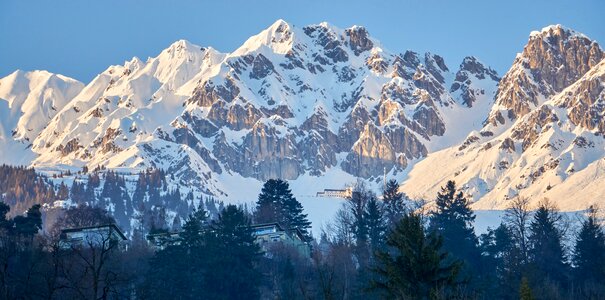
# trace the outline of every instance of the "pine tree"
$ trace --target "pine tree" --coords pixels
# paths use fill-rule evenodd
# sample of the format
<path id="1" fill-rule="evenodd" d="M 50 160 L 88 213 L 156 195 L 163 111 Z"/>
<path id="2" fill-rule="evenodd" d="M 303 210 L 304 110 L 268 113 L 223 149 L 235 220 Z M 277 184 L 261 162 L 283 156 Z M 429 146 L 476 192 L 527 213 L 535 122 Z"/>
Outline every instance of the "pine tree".
<path id="1" fill-rule="evenodd" d="M 527 279 L 526 277 L 523 277 L 521 281 L 520 292 L 520 299 L 523 300 L 533 300 L 535 299 L 532 294 L 532 292 Z"/>
<path id="2" fill-rule="evenodd" d="M 530 262 L 537 273 L 535 278 L 542 280 L 546 278 L 559 283 L 563 283 L 567 273 L 566 260 L 562 243 L 562 233 L 558 227 L 562 217 L 548 202 L 543 202 L 536 211 L 530 226 L 530 232 L 529 241 L 530 245 L 529 256 Z"/>
<path id="3" fill-rule="evenodd" d="M 56 197 L 60 200 L 67 200 L 69 197 L 69 188 L 64 184 L 66 183 L 62 182 L 61 183 L 59 186 Z"/>
<path id="4" fill-rule="evenodd" d="M 387 227 L 386 224 L 382 209 L 377 200 L 376 197 L 371 197 L 367 204 L 365 215 L 365 219 L 367 224 L 368 230 L 368 236 L 370 251 L 371 254 L 378 250 L 382 249 Z"/>
<path id="5" fill-rule="evenodd" d="M 304 214 L 303 206 L 297 199 L 292 196 L 288 196 L 283 198 L 283 205 L 286 217 L 286 223 L 289 228 L 296 228 L 300 230 L 305 236 L 310 237 L 309 229 L 311 228 L 311 223 L 312 222 L 308 221 L 307 214 Z"/>
<path id="6" fill-rule="evenodd" d="M 11 227 L 11 223 L 7 216 L 10 210 L 10 206 L 5 203 L 1 201 L 0 202 L 0 235 L 4 231 L 9 231 Z"/>
<path id="7" fill-rule="evenodd" d="M 303 213 L 303 207 L 292 194 L 288 182 L 278 179 L 269 179 L 264 185 L 258 197 L 255 214 L 255 220 L 259 223 L 267 223 L 276 222 L 281 224 L 287 228 L 297 228 L 307 236 L 311 223 L 307 220 L 307 215 Z"/>
<path id="8" fill-rule="evenodd" d="M 258 299 L 259 291 L 262 275 L 258 270 L 258 262 L 260 258 L 260 248 L 255 242 L 255 238 L 248 219 L 244 211 L 233 205 L 227 205 L 219 215 L 218 219 L 212 223 L 207 242 L 207 268 L 212 272 L 204 278 L 204 287 L 209 299 Z"/>
<path id="9" fill-rule="evenodd" d="M 40 210 L 42 205 L 37 204 L 30 207 L 27 211 L 25 216 L 18 216 L 13 219 L 14 225 L 15 230 L 18 235 L 25 237 L 31 240 L 38 231 L 42 229 L 42 215 Z"/>
<path id="10" fill-rule="evenodd" d="M 399 192 L 399 185 L 397 181 L 392 179 L 387 182 L 385 188 L 383 192 L 383 198 L 385 214 L 387 220 L 390 226 L 394 226 L 401 217 L 405 214 L 407 209 L 404 200 L 403 194 Z"/>
<path id="11" fill-rule="evenodd" d="M 481 256 L 478 247 L 478 240 L 474 232 L 473 223 L 475 219 L 474 213 L 470 207 L 470 204 L 462 192 L 457 192 L 455 182 L 453 181 L 448 181 L 438 194 L 435 202 L 436 206 L 436 210 L 430 218 L 430 228 L 442 236 L 444 240 L 444 249 L 452 253 L 452 255 L 465 261 L 468 265 L 466 271 L 476 270 L 479 268 Z"/>
<path id="12" fill-rule="evenodd" d="M 85 191 L 85 187 L 83 183 L 79 183 L 78 181 L 74 180 L 70 190 L 70 196 L 71 200 L 75 203 L 81 203 L 85 202 L 86 193 Z"/>
<path id="13" fill-rule="evenodd" d="M 275 222 L 285 224 L 286 220 L 283 214 L 282 202 L 282 196 L 284 192 L 281 185 L 281 181 L 279 180 L 270 179 L 264 184 L 258 197 L 255 215 L 256 222 L 261 223 L 268 223 Z"/>
<path id="14" fill-rule="evenodd" d="M 188 247 L 198 246 L 202 244 L 203 236 L 203 230 L 207 223 L 207 213 L 204 209 L 201 203 L 200 203 L 199 207 L 191 213 L 185 223 L 182 227 L 182 231 L 180 235 L 183 241 L 183 244 Z"/>
<path id="15" fill-rule="evenodd" d="M 376 255 L 378 266 L 373 270 L 379 277 L 370 283 L 373 288 L 385 293 L 388 299 L 431 299 L 443 293 L 451 292 L 457 284 L 457 278 L 462 262 L 450 258 L 447 252 L 442 250 L 443 238 L 433 233 L 426 234 L 420 216 L 411 213 L 405 215 L 396 225 L 392 232 L 387 236 L 386 243 L 390 250 L 385 251 L 379 251 Z"/>
<path id="16" fill-rule="evenodd" d="M 600 282 L 602 288 L 603 288 L 605 277 L 605 235 L 602 225 L 598 223 L 597 214 L 597 210 L 591 206 L 588 211 L 588 218 L 583 222 L 582 227 L 577 236 L 573 258 L 575 269 L 575 279 L 580 285 L 588 282 L 594 284 Z"/>
<path id="17" fill-rule="evenodd" d="M 486 269 L 482 276 L 483 281 L 489 281 L 487 286 L 493 290 L 490 293 L 500 299 L 507 299 L 511 291 L 517 290 L 523 269 L 521 252 L 515 243 L 512 230 L 503 222 L 495 230 L 489 229 L 487 233 L 481 236 L 481 244 L 480 248 L 483 254 L 483 262 Z"/>

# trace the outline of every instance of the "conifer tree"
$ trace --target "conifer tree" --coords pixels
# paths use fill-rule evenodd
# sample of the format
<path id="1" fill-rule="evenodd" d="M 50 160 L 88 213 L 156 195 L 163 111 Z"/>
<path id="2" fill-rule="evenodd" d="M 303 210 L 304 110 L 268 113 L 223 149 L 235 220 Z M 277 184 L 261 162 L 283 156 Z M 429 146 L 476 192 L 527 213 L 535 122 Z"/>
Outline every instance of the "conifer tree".
<path id="1" fill-rule="evenodd" d="M 562 243 L 562 233 L 558 226 L 562 217 L 550 203 L 546 202 L 542 202 L 535 213 L 531 222 L 530 227 L 529 244 L 530 242 L 529 256 L 530 262 L 537 274 L 534 278 L 542 280 L 546 278 L 562 284 L 567 276 L 567 270 L 566 259 Z"/>
<path id="2" fill-rule="evenodd" d="M 0 202 L 0 233 L 2 233 L 2 230 L 8 231 L 11 227 L 11 223 L 7 216 L 7 215 L 10 210 L 10 206 L 5 203 L 1 201 Z"/>
<path id="3" fill-rule="evenodd" d="M 262 275 L 258 270 L 258 264 L 260 257 L 260 249 L 256 242 L 250 225 L 250 221 L 243 210 L 234 205 L 227 205 L 219 215 L 217 220 L 213 221 L 211 226 L 212 230 L 208 232 L 207 249 L 207 268 L 212 271 L 204 278 L 204 287 L 209 299 L 258 299 L 259 291 Z"/>
<path id="4" fill-rule="evenodd" d="M 394 226 L 399 219 L 405 214 L 407 209 L 404 200 L 403 194 L 399 192 L 399 185 L 396 180 L 392 179 L 387 182 L 383 194 L 384 210 L 386 218 L 390 226 Z"/>
<path id="5" fill-rule="evenodd" d="M 583 223 L 580 231 L 577 236 L 573 256 L 573 260 L 575 267 L 575 279 L 578 284 L 582 285 L 586 283 L 594 284 L 599 283 L 601 289 L 605 289 L 605 234 L 603 230 L 603 226 L 598 222 L 597 215 L 597 210 L 591 206 L 588 211 L 588 217 Z"/>
<path id="6" fill-rule="evenodd" d="M 183 241 L 183 244 L 188 247 L 198 246 L 202 244 L 203 234 L 203 230 L 207 223 L 207 213 L 204 209 L 201 202 L 198 209 L 194 210 L 189 216 L 186 222 L 182 227 L 182 231 L 180 235 Z"/>
<path id="7" fill-rule="evenodd" d="M 62 183 L 60 184 L 56 195 L 59 200 L 67 200 L 69 197 L 69 189 L 65 184 L 64 182 L 60 182 Z"/>
<path id="8" fill-rule="evenodd" d="M 388 299 L 432 299 L 440 296 L 445 298 L 447 293 L 452 291 L 457 286 L 457 278 L 462 262 L 457 260 L 452 260 L 442 248 L 443 238 L 433 233 L 426 234 L 420 216 L 412 213 L 405 215 L 396 225 L 391 233 L 387 236 L 386 245 L 390 248 L 385 251 L 379 251 L 376 256 L 378 266 L 373 270 L 379 277 L 372 280 L 371 287 L 384 293 Z"/>
<path id="9" fill-rule="evenodd" d="M 379 203 L 376 197 L 371 197 L 367 205 L 365 215 L 365 219 L 367 224 L 368 230 L 368 237 L 370 252 L 371 254 L 378 250 L 382 248 L 387 228 L 382 208 Z"/>
<path id="10" fill-rule="evenodd" d="M 475 215 L 463 193 L 456 190 L 456 186 L 454 181 L 448 181 L 438 194 L 435 202 L 436 206 L 436 211 L 430 216 L 430 228 L 442 236 L 444 240 L 444 249 L 452 253 L 452 255 L 463 260 L 469 264 L 465 270 L 475 269 L 479 268 L 481 256 L 478 247 L 478 240 L 474 232 L 473 223 L 475 219 Z"/>
<path id="11" fill-rule="evenodd" d="M 307 220 L 307 215 L 303 213 L 303 207 L 292 194 L 287 182 L 279 179 L 269 179 L 264 185 L 258 197 L 254 219 L 259 223 L 268 223 L 275 222 L 279 223 L 287 228 L 297 228 L 307 236 L 311 223 Z"/>
<path id="12" fill-rule="evenodd" d="M 523 277 L 521 281 L 520 290 L 520 299 L 523 300 L 533 300 L 535 299 L 532 294 L 531 287 L 530 289 L 529 283 L 526 277 Z"/>

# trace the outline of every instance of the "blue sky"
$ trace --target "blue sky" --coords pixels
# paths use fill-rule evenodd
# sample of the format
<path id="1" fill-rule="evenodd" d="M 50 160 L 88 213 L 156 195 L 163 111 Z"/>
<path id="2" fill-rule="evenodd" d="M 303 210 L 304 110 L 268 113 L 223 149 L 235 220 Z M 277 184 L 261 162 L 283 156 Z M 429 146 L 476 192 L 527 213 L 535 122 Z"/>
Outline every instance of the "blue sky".
<path id="1" fill-rule="evenodd" d="M 375 0 L 359 1 L 267 1 L 263 0 L 231 1 L 173 1 L 153 0 L 141 1 L 119 0 L 88 1 L 70 0 L 36 1 L 24 0 L 1 0 L 0 5 L 0 78 L 18 69 L 27 70 L 43 69 L 62 74 L 87 82 L 110 65 L 121 64 L 135 55 L 143 59 L 155 55 L 178 39 L 186 39 L 201 46 L 211 46 L 223 52 L 231 52 L 247 39 L 281 18 L 296 26 L 302 26 L 326 21 L 342 28 L 361 24 L 390 51 L 401 52 L 410 49 L 420 52 L 429 51 L 444 56 L 449 67 L 455 69 L 465 55 L 474 55 L 503 74 L 526 42 L 530 31 L 558 23 L 577 30 L 605 44 L 605 1 L 484 1 L 379 1 Z"/>

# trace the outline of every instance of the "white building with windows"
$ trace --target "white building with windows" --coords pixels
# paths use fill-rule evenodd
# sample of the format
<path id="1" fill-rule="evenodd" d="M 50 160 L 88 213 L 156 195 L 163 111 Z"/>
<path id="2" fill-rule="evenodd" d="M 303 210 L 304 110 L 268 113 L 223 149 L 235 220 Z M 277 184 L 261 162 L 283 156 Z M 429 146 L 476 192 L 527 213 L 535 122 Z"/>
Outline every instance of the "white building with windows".
<path id="1" fill-rule="evenodd" d="M 107 224 L 103 225 L 66 229 L 62 229 L 59 244 L 62 249 L 69 249 L 81 247 L 89 248 L 94 247 L 102 247 L 106 249 L 115 245 L 114 243 L 121 247 L 127 239 L 123 232 L 119 228 L 116 224 Z"/>
<path id="2" fill-rule="evenodd" d="M 351 198 L 352 194 L 352 189 L 353 188 L 349 187 L 345 189 L 324 189 L 324 191 L 317 192 L 316 196 L 319 197 L 324 197 L 345 198 Z"/>
<path id="3" fill-rule="evenodd" d="M 252 225 L 253 232 L 256 238 L 256 242 L 265 253 L 269 250 L 271 246 L 277 245 L 280 243 L 284 245 L 293 247 L 303 256 L 310 257 L 310 246 L 305 237 L 300 230 L 296 228 L 288 230 L 285 230 L 282 226 L 277 223 L 269 223 L 265 224 L 258 224 Z"/>

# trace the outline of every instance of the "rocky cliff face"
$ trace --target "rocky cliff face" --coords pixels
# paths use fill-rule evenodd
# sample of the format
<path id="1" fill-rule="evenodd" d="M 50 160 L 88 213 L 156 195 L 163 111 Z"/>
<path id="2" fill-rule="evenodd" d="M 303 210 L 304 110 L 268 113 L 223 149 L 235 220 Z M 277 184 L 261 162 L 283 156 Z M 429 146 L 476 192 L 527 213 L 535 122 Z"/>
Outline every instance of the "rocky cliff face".
<path id="1" fill-rule="evenodd" d="M 600 62 L 604 55 L 599 45 L 585 36 L 570 29 L 557 25 L 545 27 L 542 31 L 536 31 L 531 33 L 529 40 L 522 53 L 517 56 L 511 68 L 500 82 L 496 98 L 496 105 L 490 114 L 488 122 L 495 126 L 504 124 L 508 120 L 514 120 L 526 114 L 557 93 L 576 81 L 590 69 Z"/>
<path id="2" fill-rule="evenodd" d="M 413 197 L 430 198 L 446 180 L 455 179 L 475 201 L 476 208 L 504 208 L 511 197 L 526 196 L 538 201 L 543 197 L 558 198 L 562 208 L 576 209 L 605 195 L 601 182 L 605 179 L 604 54 L 598 44 L 582 34 L 555 24 L 533 34 L 502 80 L 493 70 L 474 57 L 466 57 L 457 69 L 451 69 L 440 55 L 413 52 L 395 53 L 387 51 L 364 27 L 356 26 L 342 30 L 324 22 L 300 28 L 279 20 L 229 54 L 179 40 L 153 58 L 143 61 L 135 57 L 123 65 L 110 67 L 86 85 L 54 73 L 14 73 L 0 80 L 0 150 L 7 162 L 54 169 L 103 166 L 128 172 L 154 167 L 168 171 L 171 186 L 228 199 L 246 185 L 271 178 L 282 178 L 329 187 L 341 186 L 357 177 L 377 182 L 384 172 L 406 181 L 402 189 Z M 591 191 L 585 200 L 578 198 L 582 190 Z"/>
<path id="3" fill-rule="evenodd" d="M 475 201 L 474 207 L 480 209 L 502 209 L 507 207 L 510 199 L 517 197 L 526 197 L 535 203 L 545 198 L 553 200 L 564 210 L 578 210 L 599 202 L 605 193 L 605 188 L 600 184 L 605 178 L 603 171 L 605 152 L 604 128 L 605 60 L 597 43 L 580 34 L 557 25 L 532 33 L 528 43 L 500 84 L 495 104 L 483 129 L 478 132 L 472 132 L 462 144 L 429 155 L 426 159 L 415 166 L 403 188 L 409 194 L 427 193 L 432 194 L 449 179 L 454 179 Z"/>
<path id="4" fill-rule="evenodd" d="M 333 169 L 341 169 L 354 176 L 369 178 L 381 176 L 384 171 L 396 173 L 404 169 L 413 161 L 426 157 L 433 142 L 446 145 L 458 142 L 449 128 L 460 110 L 472 114 L 474 102 L 489 105 L 499 79 L 495 72 L 472 58 L 465 59 L 457 73 L 452 73 L 440 56 L 429 53 L 423 55 L 410 51 L 400 54 L 388 52 L 363 27 L 357 26 L 342 30 L 326 23 L 299 28 L 280 20 L 245 43 L 232 53 L 224 54 L 183 41 L 176 42 L 157 56 L 144 62 L 136 58 L 122 66 L 113 66 L 98 76 L 63 108 L 34 142 L 33 149 L 39 155 L 32 164 L 39 166 L 55 165 L 58 161 L 65 164 L 127 168 L 161 167 L 183 176 L 175 179 L 191 185 L 213 185 L 214 177 L 229 174 L 264 180 L 271 178 L 296 179 L 303 175 L 320 176 Z M 480 124 L 481 113 L 475 119 L 462 121 Z M 187 165 L 199 162 L 198 166 L 187 169 Z M 492 82 L 480 87 L 478 82 Z M 223 193 L 215 188 L 214 194 Z"/>

